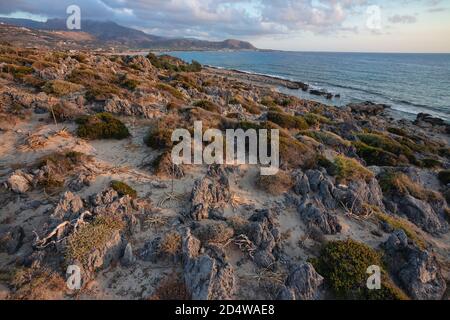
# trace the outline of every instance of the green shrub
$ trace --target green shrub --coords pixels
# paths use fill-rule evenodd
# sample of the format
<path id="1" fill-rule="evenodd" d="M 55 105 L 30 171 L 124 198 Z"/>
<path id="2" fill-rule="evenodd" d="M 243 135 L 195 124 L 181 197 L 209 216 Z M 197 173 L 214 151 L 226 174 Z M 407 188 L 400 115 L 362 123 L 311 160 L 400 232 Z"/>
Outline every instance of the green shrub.
<path id="1" fill-rule="evenodd" d="M 273 99 L 274 98 L 272 98 L 268 96 L 264 97 L 263 97 L 261 101 L 261 104 L 265 106 L 270 108 L 271 107 L 275 108 L 276 106 L 277 108 L 277 105 Z M 281 107 L 280 110 L 281 111 L 282 111 Z"/>
<path id="2" fill-rule="evenodd" d="M 140 84 L 139 80 L 133 79 L 126 77 L 121 83 L 121 85 L 131 91 L 135 90 Z"/>
<path id="3" fill-rule="evenodd" d="M 296 129 L 305 130 L 309 127 L 305 119 L 301 117 L 297 116 L 293 116 L 285 113 L 274 112 L 270 111 L 267 115 L 267 119 L 272 122 L 276 124 L 277 124 L 283 128 L 290 129 Z"/>
<path id="4" fill-rule="evenodd" d="M 157 150 L 162 149 L 170 148 L 174 145 L 171 139 L 173 130 L 168 128 L 161 124 L 157 124 L 156 126 L 150 129 L 147 135 L 144 139 L 145 144 L 150 147 Z"/>
<path id="5" fill-rule="evenodd" d="M 389 152 L 398 156 L 404 155 L 408 159 L 413 163 L 416 161 L 411 149 L 410 148 L 387 136 L 382 134 L 368 133 L 358 134 L 357 137 L 365 144 L 375 148 L 378 148 L 384 151 Z"/>
<path id="6" fill-rule="evenodd" d="M 339 181 L 344 183 L 357 180 L 363 180 L 368 181 L 374 177 L 374 174 L 369 170 L 360 164 L 357 160 L 343 156 L 344 155 L 340 155 L 335 158 L 334 162 L 336 170 L 336 177 Z"/>
<path id="7" fill-rule="evenodd" d="M 130 134 L 126 126 L 119 120 L 114 117 L 108 113 L 98 113 L 98 114 L 89 116 L 85 116 L 78 119 L 77 120 L 78 125 L 77 134 L 79 137 L 91 140 L 100 139 L 115 139 L 119 140 L 127 138 L 131 135 Z"/>
<path id="8" fill-rule="evenodd" d="M 359 157 L 361 157 L 365 161 L 367 165 L 372 166 L 370 165 L 385 166 L 396 166 L 402 163 L 395 154 L 388 152 L 376 147 L 373 147 L 359 141 L 353 143 L 354 146 Z"/>
<path id="9" fill-rule="evenodd" d="M 350 299 L 373 300 L 400 300 L 407 299 L 406 295 L 399 289 L 398 290 L 383 270 L 382 285 L 382 290 L 369 290 L 366 285 L 368 275 L 366 272 L 369 266 L 376 265 L 382 267 L 383 263 L 380 253 L 364 244 L 349 239 L 344 241 L 333 241 L 328 243 L 321 249 L 319 258 L 312 261 L 318 273 L 324 277 L 326 282 L 338 298 Z"/>
<path id="10" fill-rule="evenodd" d="M 438 177 L 441 183 L 445 185 L 449 184 L 450 182 L 450 170 L 444 170 L 440 172 L 439 171 Z"/>
<path id="11" fill-rule="evenodd" d="M 307 123 L 311 126 L 315 126 L 319 124 L 330 124 L 331 122 L 331 120 L 324 116 L 314 113 L 309 112 L 309 113 L 304 114 L 303 116 Z"/>
<path id="12" fill-rule="evenodd" d="M 57 96 L 63 96 L 71 94 L 83 90 L 83 87 L 80 85 L 65 81 L 61 80 L 50 80 L 52 81 L 48 81 L 43 87 L 42 90 L 47 93 L 49 94 L 53 94 Z"/>
<path id="13" fill-rule="evenodd" d="M 135 190 L 127 184 L 123 182 L 114 180 L 111 183 L 111 187 L 121 196 L 125 196 L 127 195 L 131 197 L 131 198 L 135 198 L 137 197 L 137 193 L 136 190 Z"/>
<path id="14" fill-rule="evenodd" d="M 206 100 L 201 100 L 194 102 L 193 106 L 201 108 L 208 111 L 216 113 L 221 113 L 221 108 L 216 104 L 210 101 Z"/>

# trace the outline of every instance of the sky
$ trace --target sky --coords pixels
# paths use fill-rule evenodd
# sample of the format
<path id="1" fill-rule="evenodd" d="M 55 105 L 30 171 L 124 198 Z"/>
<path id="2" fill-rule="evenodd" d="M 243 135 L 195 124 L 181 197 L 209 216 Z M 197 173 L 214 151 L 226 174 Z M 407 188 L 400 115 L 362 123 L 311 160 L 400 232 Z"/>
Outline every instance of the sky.
<path id="1" fill-rule="evenodd" d="M 441 52 L 450 53 L 450 0 L 247 0 L 60 0 L 0 0 L 0 16 L 32 19 L 43 21 L 49 18 L 60 18 L 67 17 L 66 11 L 67 7 L 74 4 L 80 6 L 82 19 L 101 20 L 109 20 L 156 35 L 175 37 L 192 37 L 210 40 L 221 40 L 230 38 L 251 41 L 257 48 L 297 51 L 391 52 Z"/>

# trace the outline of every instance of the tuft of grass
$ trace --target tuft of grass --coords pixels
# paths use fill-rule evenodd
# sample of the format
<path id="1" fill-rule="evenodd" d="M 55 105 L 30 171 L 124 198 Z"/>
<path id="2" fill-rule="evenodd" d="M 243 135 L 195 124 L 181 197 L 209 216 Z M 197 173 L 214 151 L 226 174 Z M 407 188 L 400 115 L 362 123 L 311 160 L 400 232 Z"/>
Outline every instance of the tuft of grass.
<path id="1" fill-rule="evenodd" d="M 206 100 L 200 100 L 195 102 L 194 102 L 193 106 L 206 110 L 212 112 L 217 113 L 221 113 L 221 108 L 216 104 L 210 101 Z"/>
<path id="2" fill-rule="evenodd" d="M 391 216 L 384 213 L 377 209 L 375 215 L 379 220 L 384 222 L 391 226 L 394 229 L 399 229 L 403 230 L 408 237 L 413 241 L 422 249 L 426 248 L 426 243 L 424 239 L 414 230 L 414 228 L 410 222 L 402 218 L 398 217 Z"/>
<path id="3" fill-rule="evenodd" d="M 440 199 L 441 197 L 438 193 L 433 191 L 427 190 L 417 183 L 411 180 L 408 176 L 403 173 L 397 172 L 388 172 L 383 174 L 379 178 L 379 183 L 382 190 L 385 194 L 389 194 L 404 195 L 408 194 L 418 199 L 426 201 L 430 201 Z"/>
<path id="4" fill-rule="evenodd" d="M 115 180 L 112 180 L 110 186 L 121 196 L 125 196 L 127 195 L 131 197 L 131 198 L 135 198 L 137 197 L 137 193 L 136 190 L 135 190 L 127 184 L 123 182 Z"/>
<path id="5" fill-rule="evenodd" d="M 120 220 L 111 216 L 97 216 L 92 223 L 84 225 L 75 233 L 69 236 L 66 257 L 66 261 L 78 261 L 86 266 L 89 262 L 89 254 L 98 249 L 102 249 L 113 236 L 115 232 L 122 230 L 124 227 L 124 223 Z"/>
<path id="6" fill-rule="evenodd" d="M 348 182 L 358 180 L 362 180 L 369 181 L 375 176 L 372 172 L 360 164 L 357 160 L 340 155 L 335 158 L 334 163 L 336 171 L 336 178 L 341 182 Z"/>
<path id="7" fill-rule="evenodd" d="M 367 289 L 366 282 L 368 276 L 366 272 L 368 267 L 374 265 L 383 266 L 381 254 L 368 246 L 350 239 L 343 241 L 332 241 L 325 244 L 321 250 L 318 258 L 311 261 L 318 272 L 324 277 L 326 282 L 338 298 L 364 300 L 406 300 L 407 296 L 402 291 L 396 287 L 383 270 L 383 278 L 381 290 L 371 290 Z"/>
<path id="8" fill-rule="evenodd" d="M 175 300 L 182 301 L 191 300 L 191 294 L 189 293 L 184 281 L 182 275 L 181 275 L 174 272 L 169 275 L 160 282 L 157 287 L 153 293 L 149 298 L 149 300 Z"/>
<path id="9" fill-rule="evenodd" d="M 309 125 L 307 123 L 305 119 L 299 116 L 293 116 L 286 113 L 275 112 L 269 111 L 267 115 L 267 119 L 272 122 L 286 129 L 295 129 L 304 130 L 308 129 Z"/>
<path id="10" fill-rule="evenodd" d="M 83 86 L 62 80 L 49 80 L 42 88 L 43 91 L 49 94 L 53 94 L 57 96 L 64 96 L 78 92 L 82 90 L 83 90 Z"/>
<path id="11" fill-rule="evenodd" d="M 79 137 L 91 140 L 100 139 L 114 139 L 119 140 L 127 138 L 131 135 L 130 134 L 126 126 L 121 121 L 117 119 L 109 113 L 99 113 L 94 115 L 81 117 L 76 121 L 78 124 L 77 134 Z"/>

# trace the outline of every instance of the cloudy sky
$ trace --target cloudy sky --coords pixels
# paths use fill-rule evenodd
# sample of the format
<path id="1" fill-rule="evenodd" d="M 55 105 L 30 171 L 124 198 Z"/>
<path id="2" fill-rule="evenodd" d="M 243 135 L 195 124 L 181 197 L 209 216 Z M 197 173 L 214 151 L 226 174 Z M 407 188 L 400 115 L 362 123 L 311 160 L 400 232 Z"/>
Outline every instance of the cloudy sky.
<path id="1" fill-rule="evenodd" d="M 250 41 L 259 48 L 312 51 L 417 52 L 450 52 L 450 0 L 260 0 L 60 0 L 0 0 L 0 16 L 28 18 L 39 20 L 55 17 L 65 17 L 67 6 L 74 4 L 80 6 L 83 19 L 111 20 L 123 25 L 139 29 L 152 34 L 181 37 L 193 37 L 214 40 L 234 38 Z"/>

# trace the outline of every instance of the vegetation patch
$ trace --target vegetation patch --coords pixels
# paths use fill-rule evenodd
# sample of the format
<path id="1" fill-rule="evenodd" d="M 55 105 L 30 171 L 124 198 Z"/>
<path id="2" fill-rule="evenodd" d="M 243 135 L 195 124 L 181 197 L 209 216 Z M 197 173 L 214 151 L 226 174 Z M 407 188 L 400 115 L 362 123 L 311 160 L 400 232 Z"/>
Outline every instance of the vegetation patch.
<path id="1" fill-rule="evenodd" d="M 201 100 L 194 102 L 193 106 L 198 107 L 205 110 L 215 113 L 221 113 L 221 107 L 216 104 L 208 100 Z"/>
<path id="2" fill-rule="evenodd" d="M 123 182 L 114 180 L 111 182 L 111 186 L 119 195 L 120 196 L 130 196 L 131 198 L 135 198 L 137 197 L 137 193 L 136 190 L 135 190 L 127 184 Z"/>
<path id="3" fill-rule="evenodd" d="M 50 80 L 52 81 L 47 81 L 47 82 L 42 88 L 43 91 L 49 94 L 52 94 L 58 96 L 64 96 L 78 92 L 82 91 L 83 90 L 83 86 L 62 80 Z"/>
<path id="4" fill-rule="evenodd" d="M 343 183 L 352 181 L 361 180 L 370 181 L 375 175 L 368 169 L 363 166 L 355 159 L 350 158 L 340 155 L 335 158 L 334 162 L 336 171 L 336 177 L 339 181 Z"/>
<path id="5" fill-rule="evenodd" d="M 379 177 L 379 183 L 382 190 L 385 194 L 392 195 L 404 195 L 408 194 L 418 199 L 426 201 L 430 201 L 437 200 L 442 198 L 437 192 L 433 191 L 427 190 L 417 183 L 411 180 L 406 174 L 398 172 L 386 172 Z"/>
<path id="6" fill-rule="evenodd" d="M 101 250 L 113 237 L 115 232 L 122 230 L 124 227 L 124 223 L 115 217 L 111 216 L 97 216 L 93 222 L 82 226 L 78 231 L 69 236 L 66 257 L 67 262 L 78 261 L 84 265 L 88 265 L 89 254 L 96 250 Z"/>
<path id="7" fill-rule="evenodd" d="M 290 115 L 286 113 L 282 113 L 269 111 L 267 115 L 267 119 L 272 122 L 286 129 L 294 129 L 305 130 L 309 127 L 305 119 L 301 117 L 297 116 Z"/>
<path id="8" fill-rule="evenodd" d="M 376 210 L 376 217 L 381 221 L 387 224 L 394 229 L 400 229 L 404 231 L 408 238 L 415 242 L 422 250 L 426 247 L 426 243 L 424 239 L 414 230 L 414 228 L 410 222 L 402 218 L 388 215 L 384 213 L 380 210 Z"/>
<path id="9" fill-rule="evenodd" d="M 372 166 L 370 165 L 383 166 L 396 166 L 403 163 L 395 154 L 386 151 L 380 148 L 370 146 L 362 142 L 358 141 L 353 143 L 354 146 L 359 157 L 361 157 L 365 161 L 367 165 Z"/>
<path id="10" fill-rule="evenodd" d="M 308 136 L 319 142 L 331 147 L 340 148 L 340 147 L 347 148 L 351 146 L 351 142 L 347 140 L 344 139 L 338 135 L 332 132 L 326 131 L 320 131 L 309 130 L 305 131 L 302 131 L 301 134 L 304 135 Z"/>
<path id="11" fill-rule="evenodd" d="M 322 115 L 310 112 L 307 113 L 303 115 L 303 117 L 310 126 L 316 126 L 322 124 L 331 124 L 331 120 L 326 117 Z"/>
<path id="12" fill-rule="evenodd" d="M 158 83 L 157 85 L 156 83 L 156 88 L 160 90 L 165 91 L 172 95 L 174 97 L 181 100 L 184 100 L 185 98 L 183 94 L 175 88 L 167 84 L 163 83 Z"/>
<path id="13" fill-rule="evenodd" d="M 88 89 L 85 95 L 86 99 L 89 101 L 104 101 L 112 98 L 115 96 L 120 96 L 121 93 L 119 88 L 116 86 L 110 83 L 99 81 L 95 82 L 91 82 L 93 83 L 89 84 Z"/>
<path id="14" fill-rule="evenodd" d="M 79 137 L 91 140 L 100 139 L 115 139 L 119 140 L 127 138 L 131 135 L 124 123 L 117 119 L 109 113 L 99 113 L 94 115 L 81 117 L 76 120 L 78 125 L 77 134 Z"/>
<path id="15" fill-rule="evenodd" d="M 163 279 L 158 285 L 158 286 L 153 293 L 149 298 L 149 300 L 163 300 L 165 301 L 170 300 L 177 300 L 181 301 L 192 300 L 191 295 L 188 290 L 186 286 L 182 275 L 174 272 Z"/>
<path id="16" fill-rule="evenodd" d="M 364 244 L 350 239 L 343 241 L 333 241 L 326 244 L 321 250 L 319 257 L 312 261 L 318 273 L 324 277 L 327 284 L 338 298 L 364 300 L 406 300 L 407 296 L 398 288 L 392 282 L 387 274 L 383 270 L 382 285 L 381 290 L 369 290 L 366 285 L 368 275 L 366 272 L 369 266 L 376 265 L 381 267 L 383 265 L 382 261 L 381 254 Z"/>
<path id="17" fill-rule="evenodd" d="M 15 300 L 45 300 L 62 299 L 67 286 L 65 280 L 58 274 L 46 268 L 19 268 L 14 274 L 11 280 L 11 285 L 14 290 L 12 297 Z"/>

